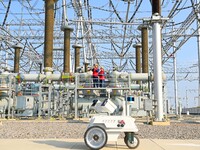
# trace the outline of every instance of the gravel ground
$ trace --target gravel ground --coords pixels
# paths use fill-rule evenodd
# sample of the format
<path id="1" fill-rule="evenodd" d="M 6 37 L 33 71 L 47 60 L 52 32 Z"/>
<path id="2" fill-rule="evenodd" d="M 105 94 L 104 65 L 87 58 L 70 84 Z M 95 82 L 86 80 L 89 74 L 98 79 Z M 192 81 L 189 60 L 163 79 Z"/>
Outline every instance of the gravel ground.
<path id="1" fill-rule="evenodd" d="M 88 123 L 75 121 L 21 121 L 2 121 L 2 125 L 0 125 L 0 138 L 3 139 L 34 139 L 65 138 L 83 138 L 84 133 L 87 127 Z M 139 129 L 139 138 L 162 139 L 193 139 L 200 140 L 200 124 L 188 123 L 173 123 L 172 122 L 170 126 L 155 126 L 138 123 L 137 126 Z"/>

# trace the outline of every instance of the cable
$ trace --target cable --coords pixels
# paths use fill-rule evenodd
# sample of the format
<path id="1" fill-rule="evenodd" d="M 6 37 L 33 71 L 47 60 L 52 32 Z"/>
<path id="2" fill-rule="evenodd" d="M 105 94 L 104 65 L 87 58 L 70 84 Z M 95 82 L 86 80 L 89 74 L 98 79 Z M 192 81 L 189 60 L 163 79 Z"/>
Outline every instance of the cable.
<path id="1" fill-rule="evenodd" d="M 2 26 L 4 26 L 6 22 L 9 12 L 11 4 L 11 0 L 9 0 L 8 6 L 7 9 L 6 14 L 4 18 L 4 20 Z"/>
<path id="2" fill-rule="evenodd" d="M 114 11 L 114 12 L 120 21 L 120 22 L 124 22 L 117 12 L 114 5 L 113 6 L 112 0 L 109 0 L 110 4 L 112 7 Z"/>
<path id="3" fill-rule="evenodd" d="M 140 3 L 138 4 L 136 9 L 131 17 L 128 22 L 128 23 L 132 22 L 132 21 L 136 14 L 141 5 L 143 0 L 140 0 Z"/>
<path id="4" fill-rule="evenodd" d="M 199 12 L 199 8 L 196 12 L 196 10 L 193 0 L 190 0 L 192 4 L 192 7 L 194 11 L 197 21 L 200 23 L 200 19 L 198 14 Z M 197 6 L 199 6 L 198 4 Z"/>

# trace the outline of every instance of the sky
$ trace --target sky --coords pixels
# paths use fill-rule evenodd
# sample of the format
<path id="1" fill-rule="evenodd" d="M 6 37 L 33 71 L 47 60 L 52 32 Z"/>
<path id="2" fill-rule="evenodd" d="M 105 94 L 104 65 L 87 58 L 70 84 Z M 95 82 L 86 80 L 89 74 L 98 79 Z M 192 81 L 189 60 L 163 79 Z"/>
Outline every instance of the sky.
<path id="1" fill-rule="evenodd" d="M 178 99 L 182 101 L 182 107 L 196 107 L 198 104 L 198 99 L 197 101 L 198 93 L 198 72 L 196 73 L 190 73 L 187 78 L 187 80 L 181 80 L 177 82 L 178 86 L 177 93 L 178 91 Z M 195 36 L 194 38 L 190 39 L 177 53 L 177 68 L 189 68 L 193 66 L 194 65 L 196 69 L 197 68 L 196 64 L 198 63 L 198 55 L 197 40 Z M 168 97 L 171 102 L 171 105 L 175 106 L 174 105 L 173 103 L 174 99 L 174 81 L 168 81 L 167 87 L 168 91 Z M 186 73 L 184 74 L 177 74 L 177 76 L 181 76 L 181 78 L 182 78 L 188 74 Z M 188 106 L 187 103 L 187 98 L 185 97 L 188 97 Z M 195 80 L 192 79 L 195 78 Z"/>

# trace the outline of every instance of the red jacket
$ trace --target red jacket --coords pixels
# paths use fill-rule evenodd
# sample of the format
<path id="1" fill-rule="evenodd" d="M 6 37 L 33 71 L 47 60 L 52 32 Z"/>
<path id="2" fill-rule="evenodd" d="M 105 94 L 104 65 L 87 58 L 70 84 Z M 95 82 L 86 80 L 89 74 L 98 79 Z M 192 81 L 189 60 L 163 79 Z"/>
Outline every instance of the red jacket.
<path id="1" fill-rule="evenodd" d="M 105 74 L 104 69 L 100 69 L 100 71 L 98 75 L 99 75 L 99 79 L 101 80 L 105 80 Z"/>
<path id="2" fill-rule="evenodd" d="M 94 68 L 92 69 L 93 73 L 93 77 L 98 77 L 99 69 L 98 68 Z"/>

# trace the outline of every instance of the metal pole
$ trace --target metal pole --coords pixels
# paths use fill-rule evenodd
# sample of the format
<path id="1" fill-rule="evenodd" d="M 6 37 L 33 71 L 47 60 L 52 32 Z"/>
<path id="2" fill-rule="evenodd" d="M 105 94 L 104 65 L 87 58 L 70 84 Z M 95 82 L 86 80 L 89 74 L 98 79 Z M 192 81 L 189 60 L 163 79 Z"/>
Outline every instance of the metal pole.
<path id="1" fill-rule="evenodd" d="M 199 76 L 198 85 L 199 83 L 198 90 L 198 104 L 196 105 L 200 106 L 200 22 L 199 21 L 200 17 L 198 13 L 197 25 L 198 31 L 197 41 L 198 51 L 198 64 Z"/>
<path id="2" fill-rule="evenodd" d="M 152 45 L 153 45 L 153 51 L 154 73 L 154 88 L 155 100 L 157 100 L 157 112 L 156 116 L 158 121 L 162 121 L 163 119 L 163 103 L 162 86 L 162 63 L 161 46 L 161 27 L 159 22 L 160 22 L 159 18 L 161 19 L 159 15 L 160 14 L 156 14 L 152 16 L 153 22 L 154 20 L 152 27 L 153 27 L 152 36 L 153 37 L 152 41 L 154 41 Z"/>
<path id="3" fill-rule="evenodd" d="M 66 0 L 62 0 L 63 10 L 63 19 L 62 17 L 63 21 L 63 26 L 69 25 L 68 24 L 67 14 L 66 7 Z"/>
<path id="4" fill-rule="evenodd" d="M 186 108 L 188 108 L 188 93 L 187 95 L 188 90 L 186 90 Z"/>
<path id="5" fill-rule="evenodd" d="M 38 111 L 38 118 L 40 118 L 42 114 L 42 98 L 43 100 L 42 93 L 42 85 L 40 82 L 39 87 L 39 98 Z"/>
<path id="6" fill-rule="evenodd" d="M 84 62 L 87 62 L 87 56 L 85 47 L 85 43 L 84 30 L 83 22 L 80 23 L 81 27 L 81 31 L 82 41 L 83 50 Z M 83 20 L 83 18 L 81 15 L 81 20 Z"/>
<path id="7" fill-rule="evenodd" d="M 181 118 L 182 107 L 181 104 L 181 99 L 180 97 L 178 102 L 179 110 L 179 118 Z"/>
<path id="8" fill-rule="evenodd" d="M 177 69 L 176 56 L 176 52 L 175 54 L 176 48 L 175 49 L 176 45 L 175 40 L 173 43 L 173 49 L 174 53 L 173 57 L 174 71 L 174 90 L 175 104 L 175 113 L 177 117 L 179 112 L 178 109 L 178 103 L 179 105 L 178 100 L 178 95 L 177 92 L 178 94 L 177 88 L 178 90 L 177 86 L 178 88 L 177 81 Z M 174 30 L 174 26 L 172 29 Z"/>
<path id="9" fill-rule="evenodd" d="M 12 82 L 11 75 L 9 75 L 9 87 L 8 96 L 9 94 L 8 103 L 8 112 L 7 119 L 10 119 L 11 115 L 11 110 L 10 112 L 11 108 L 11 102 L 12 88 L 12 84 L 11 86 Z"/>
<path id="10" fill-rule="evenodd" d="M 78 119 L 78 98 L 77 100 L 78 96 L 78 90 L 77 92 L 78 81 L 78 76 L 76 73 L 75 78 L 75 86 L 74 95 L 75 109 L 75 119 Z"/>
<path id="11" fill-rule="evenodd" d="M 48 95 L 48 118 L 49 120 L 52 114 L 51 103 L 51 101 L 52 97 L 51 99 L 52 93 L 52 89 L 51 85 L 49 85 L 48 90 L 49 90 Z"/>
<path id="12" fill-rule="evenodd" d="M 174 87 L 175 101 L 175 114 L 178 115 L 178 98 L 177 94 L 178 96 L 177 91 L 177 72 L 176 59 L 176 53 L 174 53 L 174 62 L 173 60 L 174 66 Z"/>

